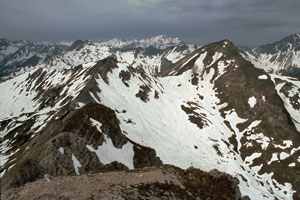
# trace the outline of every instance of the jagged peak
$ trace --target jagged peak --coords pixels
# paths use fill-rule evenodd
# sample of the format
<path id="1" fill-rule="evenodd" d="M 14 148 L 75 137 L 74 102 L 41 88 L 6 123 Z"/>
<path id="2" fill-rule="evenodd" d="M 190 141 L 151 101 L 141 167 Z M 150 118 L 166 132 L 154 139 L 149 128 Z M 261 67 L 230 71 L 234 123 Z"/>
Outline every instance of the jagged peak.
<path id="1" fill-rule="evenodd" d="M 132 40 L 126 39 L 114 38 L 108 41 L 100 43 L 100 44 L 107 45 L 111 46 L 115 48 L 130 48 L 134 47 L 139 48 L 137 47 L 146 48 L 152 46 L 157 47 L 155 48 L 163 49 L 170 46 L 174 46 L 176 45 L 183 44 L 182 40 L 177 37 L 173 38 L 174 37 L 168 37 L 165 35 L 159 35 L 153 37 L 142 39 L 136 39 Z"/>
<path id="2" fill-rule="evenodd" d="M 155 42 L 171 42 L 180 44 L 183 43 L 181 39 L 177 37 L 168 37 L 165 35 L 157 35 L 159 36 L 155 36 L 147 39 L 143 39 L 140 41 L 147 41 L 147 40 Z"/>

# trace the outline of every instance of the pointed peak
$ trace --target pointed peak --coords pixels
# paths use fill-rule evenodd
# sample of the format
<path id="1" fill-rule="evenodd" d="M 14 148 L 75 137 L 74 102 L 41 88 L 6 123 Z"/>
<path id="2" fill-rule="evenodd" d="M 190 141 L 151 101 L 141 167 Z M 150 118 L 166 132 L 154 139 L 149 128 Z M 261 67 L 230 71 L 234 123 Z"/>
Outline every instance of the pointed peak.
<path id="1" fill-rule="evenodd" d="M 218 52 L 225 54 L 226 54 L 234 52 L 238 53 L 239 52 L 239 48 L 231 41 L 227 39 L 225 39 L 223 40 L 208 44 L 204 46 L 197 50 L 199 51 L 203 51 Z"/>
<path id="2" fill-rule="evenodd" d="M 203 67 L 211 66 L 215 63 L 219 62 L 221 60 L 227 63 L 239 63 L 245 61 L 240 54 L 240 49 L 231 41 L 226 39 L 214 43 L 208 44 L 194 51 L 167 69 L 161 71 L 160 76 L 166 76 L 181 75 L 186 71 L 191 69 L 201 73 L 203 72 Z"/>
<path id="3" fill-rule="evenodd" d="M 213 44 L 218 45 L 223 45 L 221 46 L 226 45 L 237 47 L 236 46 L 232 41 L 231 41 L 227 39 L 225 39 L 214 43 L 208 44 L 211 45 L 215 45 Z"/>

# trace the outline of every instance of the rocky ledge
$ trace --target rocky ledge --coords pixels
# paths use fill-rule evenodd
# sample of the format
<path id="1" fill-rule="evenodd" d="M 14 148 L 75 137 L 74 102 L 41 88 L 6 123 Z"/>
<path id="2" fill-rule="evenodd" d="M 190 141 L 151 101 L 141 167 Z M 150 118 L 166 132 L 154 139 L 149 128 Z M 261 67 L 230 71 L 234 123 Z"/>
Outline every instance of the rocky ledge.
<path id="1" fill-rule="evenodd" d="M 169 199 L 187 199 L 191 200 L 196 199 L 248 199 L 248 197 L 242 197 L 238 188 L 239 181 L 227 174 L 214 170 L 207 173 L 198 169 L 192 168 L 185 170 L 169 165 L 164 165 L 160 168 L 147 168 L 136 170 L 116 171 L 112 171 L 104 173 L 96 173 L 86 174 L 79 176 L 68 176 L 52 177 L 46 174 L 43 179 L 28 183 L 20 187 L 6 191 L 2 195 L 2 199 L 13 200 L 29 199 L 42 200 L 55 200 L 59 199 L 64 200 L 69 200 L 114 199 Z"/>

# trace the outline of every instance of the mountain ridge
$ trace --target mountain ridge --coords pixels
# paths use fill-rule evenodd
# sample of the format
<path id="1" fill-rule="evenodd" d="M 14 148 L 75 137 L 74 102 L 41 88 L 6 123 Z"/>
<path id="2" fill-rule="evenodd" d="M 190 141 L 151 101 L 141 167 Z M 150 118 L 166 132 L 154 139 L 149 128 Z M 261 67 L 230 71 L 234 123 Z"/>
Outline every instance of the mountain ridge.
<path id="1" fill-rule="evenodd" d="M 239 179 L 239 187 L 242 194 L 254 199 L 260 198 L 269 199 L 275 197 L 281 199 L 292 199 L 293 195 L 299 195 L 298 185 L 299 181 L 295 176 L 300 159 L 299 134 L 291 117 L 291 111 L 286 109 L 285 104 L 297 97 L 290 94 L 289 84 L 282 86 L 281 78 L 274 82 L 271 76 L 244 59 L 235 45 L 226 39 L 203 47 L 191 53 L 163 70 L 161 76 L 156 76 L 145 68 L 133 65 L 135 56 L 124 60 L 111 56 L 99 61 L 80 65 L 69 69 L 41 68 L 0 84 L 0 92 L 11 94 L 3 100 L 1 118 L 1 134 L 4 139 L 1 148 L 5 153 L 4 157 L 5 164 L 2 168 L 3 182 L 25 184 L 31 178 L 39 178 L 45 173 L 56 176 L 56 172 L 73 175 L 85 173 L 101 164 L 109 163 L 116 159 L 129 166 L 134 166 L 135 155 L 147 155 L 150 161 L 157 157 L 165 164 L 179 165 L 182 169 L 193 166 L 206 171 L 217 169 L 230 174 Z M 22 174 L 19 169 L 36 169 L 34 174 Z M 109 110 L 114 113 L 115 117 L 109 117 L 100 109 Z M 119 157 L 113 157 L 108 152 L 115 152 L 126 159 L 121 161 Z M 28 152 L 36 152 L 41 156 L 38 160 Z M 83 111 L 90 106 L 96 111 Z M 147 166 L 147 161 L 140 160 L 142 166 Z M 52 155 L 60 159 L 56 161 L 51 160 Z M 106 120 L 111 120 L 112 126 L 107 125 Z M 295 80 L 294 87 L 299 89 L 299 85 Z M 40 149 L 38 152 L 34 147 L 37 143 Z M 142 146 L 145 153 L 138 153 Z M 18 106 L 10 107 L 11 102 Z M 282 91 L 279 96 L 277 89 Z M 17 173 L 17 179 L 12 175 Z M 32 161 L 25 162 L 26 158 Z"/>
<path id="2" fill-rule="evenodd" d="M 53 66 L 72 67 L 94 61 L 97 61 L 113 54 L 117 56 L 126 52 L 134 52 L 135 55 L 141 57 L 142 60 L 150 60 L 146 62 L 153 63 L 157 69 L 161 66 L 160 61 L 166 64 L 170 64 L 167 57 L 172 55 L 164 55 L 168 49 L 174 50 L 172 58 L 173 62 L 176 56 L 180 58 L 198 47 L 195 45 L 185 45 L 179 38 L 170 38 L 164 35 L 160 35 L 152 38 L 137 40 L 124 40 L 118 39 L 114 41 L 121 41 L 122 45 L 117 45 L 112 42 L 113 40 L 106 42 L 95 43 L 88 40 L 75 40 L 72 44 L 64 42 L 55 44 L 47 42 L 41 42 L 19 41 L 19 47 L 12 47 L 8 44 L 18 43 L 18 41 L 1 40 L 0 47 L 1 51 L 0 52 L 0 80 L 5 80 L 11 77 L 21 74 L 34 68 Z M 16 51 L 20 51 L 18 48 L 22 48 L 26 47 L 27 43 L 32 45 L 41 46 L 41 48 L 52 47 L 59 49 L 54 52 L 50 51 L 46 54 L 45 59 L 41 59 L 40 50 L 34 51 L 29 50 L 29 55 L 21 50 L 19 57 L 24 57 L 20 60 L 14 57 L 14 52 L 6 52 L 6 48 Z"/>
<path id="3" fill-rule="evenodd" d="M 108 45 L 113 47 L 116 48 L 125 48 L 123 49 L 132 48 L 146 48 L 152 46 L 159 49 L 164 49 L 171 46 L 176 46 L 184 43 L 183 42 L 183 41 L 177 37 L 176 38 L 168 37 L 165 35 L 159 35 L 157 36 L 152 37 L 145 39 L 134 39 L 134 40 L 115 38 L 110 40 L 106 42 L 100 42 L 100 44 Z"/>
<path id="4" fill-rule="evenodd" d="M 273 74 L 290 76 L 299 78 L 300 74 L 300 34 L 296 33 L 296 34 L 291 35 L 273 43 L 262 45 L 259 47 L 246 52 L 246 58 L 248 59 L 258 67 L 268 72 Z"/>
<path id="5" fill-rule="evenodd" d="M 181 39 L 168 37 L 164 35 L 160 35 L 149 38 L 129 40 L 130 39 L 120 39 L 116 38 L 105 42 L 92 42 L 88 40 L 83 41 L 81 40 L 75 41 L 71 44 L 70 42 L 60 42 L 56 43 L 46 42 L 32 42 L 24 40 L 12 41 L 1 39 L 0 46 L 0 73 L 0 79 L 4 80 L 22 73 L 36 67 L 44 67 L 48 65 L 59 66 L 59 62 L 65 67 L 72 65 L 74 66 L 97 60 L 102 59 L 109 55 L 119 52 L 125 52 L 132 51 L 137 53 L 143 57 L 157 56 L 159 53 L 161 58 L 147 61 L 151 63 L 156 62 L 156 68 L 160 68 L 159 65 L 170 66 L 170 60 L 174 62 L 191 52 L 199 47 L 198 45 L 186 45 Z M 280 75 L 285 75 L 295 77 L 299 77 L 299 70 L 298 61 L 300 57 L 297 52 L 300 47 L 299 34 L 294 34 L 284 38 L 279 41 L 270 44 L 262 45 L 260 47 L 249 50 L 243 47 L 242 53 L 250 62 L 254 63 L 256 67 L 263 69 L 269 73 Z M 43 50 L 29 50 L 30 55 L 22 50 L 20 51 L 19 56 L 13 54 L 18 47 L 10 45 L 8 48 L 7 44 L 18 44 L 22 46 L 21 43 L 26 43 L 36 46 L 35 48 L 40 48 L 38 45 L 42 48 L 55 47 L 57 50 L 50 50 L 43 56 Z M 176 48 L 176 55 L 178 59 L 174 61 L 174 56 L 170 55 L 170 59 L 164 59 L 162 54 L 169 49 Z M 79 57 L 83 62 L 76 62 L 72 61 L 75 57 Z M 77 53 L 67 54 L 67 52 L 71 52 L 77 48 Z M 85 53 L 80 51 L 85 48 Z M 81 57 L 87 57 L 83 60 Z M 17 57 L 23 57 L 22 59 Z M 91 53 L 91 55 L 86 55 Z M 160 59 L 163 61 L 158 61 Z"/>

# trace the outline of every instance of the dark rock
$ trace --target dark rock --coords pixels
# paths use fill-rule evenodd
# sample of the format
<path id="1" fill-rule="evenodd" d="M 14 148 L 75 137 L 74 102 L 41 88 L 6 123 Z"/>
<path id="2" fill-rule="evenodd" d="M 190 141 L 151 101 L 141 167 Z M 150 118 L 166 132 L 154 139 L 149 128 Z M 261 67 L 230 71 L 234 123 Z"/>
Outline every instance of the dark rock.
<path id="1" fill-rule="evenodd" d="M 135 96 L 145 102 L 149 101 L 149 97 L 148 93 L 152 90 L 148 87 L 150 86 L 145 85 L 141 85 L 143 86 L 140 86 L 140 90 L 138 92 Z"/>
<path id="2" fill-rule="evenodd" d="M 17 172 L 13 178 L 13 180 L 11 184 L 12 187 L 18 187 L 28 182 L 32 182 L 38 179 L 43 177 L 43 169 L 39 164 L 37 161 L 30 159 L 23 164 L 21 164 L 21 166 L 20 171 Z"/>
<path id="3" fill-rule="evenodd" d="M 110 163 L 105 165 L 97 170 L 96 172 L 101 172 L 101 173 L 105 172 L 120 171 L 126 171 L 130 169 L 125 165 L 119 162 L 115 161 L 114 161 Z"/>
<path id="4" fill-rule="evenodd" d="M 162 162 L 159 157 L 156 156 L 156 153 L 154 149 L 135 144 L 134 148 L 133 146 L 134 154 L 134 167 L 136 168 L 153 167 L 157 167 L 162 165 Z"/>

